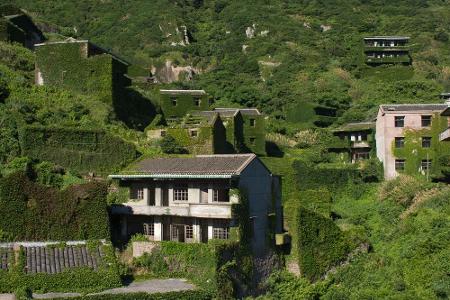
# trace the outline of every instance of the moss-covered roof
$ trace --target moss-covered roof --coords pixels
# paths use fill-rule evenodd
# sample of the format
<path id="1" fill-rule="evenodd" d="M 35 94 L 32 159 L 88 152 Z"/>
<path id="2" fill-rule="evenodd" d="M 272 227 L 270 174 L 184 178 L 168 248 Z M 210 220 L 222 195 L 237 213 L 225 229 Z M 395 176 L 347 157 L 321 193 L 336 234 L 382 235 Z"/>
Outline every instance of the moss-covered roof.
<path id="1" fill-rule="evenodd" d="M 373 130 L 375 127 L 375 123 L 373 122 L 357 122 L 355 123 L 348 123 L 334 130 L 334 132 L 347 132 L 360 131 L 364 131 Z"/>

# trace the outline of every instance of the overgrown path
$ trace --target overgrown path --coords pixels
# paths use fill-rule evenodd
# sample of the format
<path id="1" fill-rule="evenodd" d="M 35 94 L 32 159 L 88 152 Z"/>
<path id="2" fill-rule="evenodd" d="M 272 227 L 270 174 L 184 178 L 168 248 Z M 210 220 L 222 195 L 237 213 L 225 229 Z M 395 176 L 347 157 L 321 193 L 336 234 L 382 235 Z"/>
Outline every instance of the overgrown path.
<path id="1" fill-rule="evenodd" d="M 147 281 L 134 282 L 127 286 L 123 287 L 106 290 L 99 293 L 91 294 L 89 295 L 108 294 L 122 294 L 143 292 L 148 293 L 161 293 L 177 291 L 183 291 L 195 289 L 195 286 L 189 283 L 183 279 L 152 279 Z M 68 298 L 73 297 L 81 296 L 81 293 L 47 293 L 45 294 L 33 294 L 33 299 L 48 299 L 66 297 Z"/>

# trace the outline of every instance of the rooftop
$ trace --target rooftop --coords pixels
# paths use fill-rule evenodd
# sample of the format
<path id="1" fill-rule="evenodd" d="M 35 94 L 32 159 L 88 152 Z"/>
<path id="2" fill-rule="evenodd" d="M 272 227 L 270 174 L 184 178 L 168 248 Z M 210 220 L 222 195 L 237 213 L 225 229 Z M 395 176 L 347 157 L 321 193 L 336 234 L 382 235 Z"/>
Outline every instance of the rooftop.
<path id="1" fill-rule="evenodd" d="M 234 114 L 238 112 L 241 112 L 241 114 L 246 115 L 261 115 L 261 114 L 257 108 L 215 108 L 214 111 L 216 111 L 220 113 L 221 114 L 225 114 L 229 113 L 230 114 Z"/>
<path id="2" fill-rule="evenodd" d="M 353 123 L 349 123 L 345 124 L 334 130 L 334 132 L 347 132 L 356 131 L 367 130 L 371 130 L 375 128 L 375 123 L 373 122 L 357 122 Z"/>
<path id="3" fill-rule="evenodd" d="M 198 95 L 204 95 L 207 93 L 203 90 L 169 90 L 161 89 L 160 92 L 160 94 L 177 95 L 181 94 Z"/>
<path id="4" fill-rule="evenodd" d="M 103 53 L 111 55 L 112 57 L 118 61 L 122 62 L 123 64 L 130 65 L 130 63 L 121 58 L 114 54 L 110 51 L 99 46 L 93 43 L 88 40 L 78 40 L 70 37 L 65 40 L 61 41 L 46 42 L 44 43 L 35 44 L 34 46 L 37 47 L 48 45 L 62 44 L 77 43 L 85 43 L 90 45 L 103 52 Z"/>
<path id="5" fill-rule="evenodd" d="M 443 116 L 450 116 L 450 106 L 446 108 L 441 114 Z"/>
<path id="6" fill-rule="evenodd" d="M 449 106 L 446 104 L 388 104 L 386 105 L 380 105 L 380 109 L 386 112 L 394 111 L 397 112 L 420 111 L 441 111 L 447 108 Z"/>
<path id="7" fill-rule="evenodd" d="M 111 175 L 108 177 L 117 179 L 126 178 L 229 178 L 239 175 L 251 161 L 258 157 L 252 153 L 250 154 L 227 154 L 205 155 L 199 155 L 192 157 L 175 157 L 167 158 L 145 159 L 135 165 L 133 170 L 121 174 Z"/>
<path id="8" fill-rule="evenodd" d="M 373 36 L 371 37 L 365 37 L 364 40 L 409 40 L 410 38 L 411 37 L 403 36 Z"/>

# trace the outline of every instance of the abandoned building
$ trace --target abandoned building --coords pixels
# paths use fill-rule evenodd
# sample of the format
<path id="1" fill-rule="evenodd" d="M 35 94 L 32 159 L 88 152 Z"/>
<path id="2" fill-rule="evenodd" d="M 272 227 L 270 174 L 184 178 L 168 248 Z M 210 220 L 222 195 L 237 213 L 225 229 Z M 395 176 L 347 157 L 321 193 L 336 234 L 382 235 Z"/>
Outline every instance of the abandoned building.
<path id="1" fill-rule="evenodd" d="M 62 87 L 74 91 L 86 94 L 98 96 L 103 101 L 109 103 L 114 103 L 123 96 L 124 88 L 130 84 L 130 80 L 126 76 L 127 70 L 129 63 L 114 55 L 110 52 L 86 40 L 78 40 L 71 38 L 64 41 L 52 42 L 39 44 L 35 44 L 36 50 L 35 84 L 40 85 L 50 85 Z"/>
<path id="2" fill-rule="evenodd" d="M 372 143 L 374 142 L 373 133 L 374 135 L 375 123 L 373 122 L 359 122 L 357 123 L 349 123 L 344 125 L 333 131 L 334 135 L 340 138 L 344 143 L 339 149 L 344 151 L 348 153 L 349 160 L 352 164 L 362 160 L 369 159 L 372 148 Z"/>
<path id="3" fill-rule="evenodd" d="M 19 43 L 28 48 L 33 49 L 35 44 L 44 42 L 45 38 L 42 32 L 34 23 L 31 18 L 20 9 L 13 6 L 0 6 L 0 40 L 10 42 L 14 42 Z"/>
<path id="4" fill-rule="evenodd" d="M 440 152 L 445 152 L 439 142 L 439 136 L 448 126 L 447 120 L 441 117 L 441 113 L 448 108 L 448 104 L 391 104 L 387 105 L 380 105 L 376 122 L 376 142 L 377 156 L 384 166 L 384 174 L 386 179 L 390 179 L 396 177 L 399 173 L 418 174 L 418 173 L 427 174 L 436 167 L 438 163 L 436 158 Z"/>
<path id="5" fill-rule="evenodd" d="M 368 37 L 364 38 L 364 50 L 366 57 L 366 63 L 371 65 L 388 64 L 411 64 L 411 58 L 409 54 L 409 48 L 408 44 L 410 38 L 403 36 L 375 36 L 373 37 Z"/>
<path id="6" fill-rule="evenodd" d="M 449 98 L 446 99 L 446 102 L 448 106 L 441 114 L 441 116 L 447 119 L 447 128 L 441 133 L 440 134 L 439 139 L 440 137 L 440 141 L 450 141 L 450 92 L 449 94 Z"/>
<path id="7" fill-rule="evenodd" d="M 208 94 L 203 90 L 160 90 L 160 106 L 165 118 L 168 122 L 175 121 L 183 117 L 190 112 L 195 111 L 201 111 L 208 110 L 210 105 Z"/>
<path id="8" fill-rule="evenodd" d="M 221 119 L 218 113 L 212 112 L 205 114 L 196 114 L 193 111 L 193 114 L 187 114 L 177 122 L 171 122 L 167 126 L 159 128 L 147 130 L 147 136 L 151 139 L 155 139 L 162 138 L 166 136 L 171 136 L 175 138 L 176 142 L 188 152 L 194 154 L 216 154 L 233 153 L 231 152 L 227 152 L 225 129 Z"/>
<path id="9" fill-rule="evenodd" d="M 201 155 L 193 157 L 148 159 L 138 163 L 132 171 L 108 176 L 119 181 L 121 185 L 129 187 L 130 200 L 122 205 L 112 206 L 112 213 L 119 225 L 120 231 L 115 233 L 125 239 L 136 233 L 144 234 L 152 241 L 207 242 L 212 239 L 232 239 L 237 238 L 233 234 L 244 222 L 249 224 L 252 248 L 256 253 L 264 252 L 274 241 L 268 238 L 271 233 L 280 233 L 282 229 L 281 184 L 280 178 L 272 174 L 255 154 L 230 154 L 226 155 Z M 248 207 L 248 218 L 238 220 L 233 207 L 240 204 L 240 212 Z"/>

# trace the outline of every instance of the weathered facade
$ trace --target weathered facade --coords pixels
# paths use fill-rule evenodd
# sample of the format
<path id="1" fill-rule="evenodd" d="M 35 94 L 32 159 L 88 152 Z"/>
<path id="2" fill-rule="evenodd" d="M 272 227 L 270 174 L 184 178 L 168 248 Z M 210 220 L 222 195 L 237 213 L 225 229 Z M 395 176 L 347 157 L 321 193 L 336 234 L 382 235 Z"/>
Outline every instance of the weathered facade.
<path id="1" fill-rule="evenodd" d="M 183 242 L 206 242 L 212 239 L 237 239 L 237 230 L 250 230 L 252 249 L 258 253 L 263 253 L 274 243 L 274 235 L 282 231 L 281 185 L 280 178 L 272 174 L 258 158 L 255 154 L 233 154 L 229 155 L 203 155 L 187 158 L 169 158 L 144 160 L 137 165 L 134 171 L 122 174 L 110 175 L 111 178 L 120 180 L 121 184 L 130 187 L 130 200 L 122 205 L 117 205 L 112 208 L 112 213 L 120 217 L 120 235 L 125 239 L 134 234 L 139 233 L 145 234 L 150 240 L 157 241 L 169 240 Z M 238 220 L 237 214 L 247 216 Z"/>
<path id="2" fill-rule="evenodd" d="M 335 136 L 339 137 L 344 143 L 345 147 L 340 149 L 345 149 L 345 151 L 348 151 L 350 163 L 355 163 L 361 160 L 369 159 L 371 156 L 372 145 L 374 141 L 373 135 L 375 126 L 375 122 L 360 122 L 358 123 L 349 123 L 337 129 L 333 132 Z"/>
<path id="3" fill-rule="evenodd" d="M 447 104 L 402 104 L 393 105 L 381 105 L 378 112 L 376 123 L 376 140 L 377 156 L 384 165 L 384 174 L 386 179 L 390 179 L 396 177 L 399 173 L 430 175 L 439 173 L 439 162 L 442 156 L 448 155 L 450 148 L 439 140 L 439 135 L 447 126 L 447 121 L 439 115 L 448 107 Z"/>
<path id="4" fill-rule="evenodd" d="M 190 112 L 195 111 L 203 111 L 209 109 L 209 99 L 207 93 L 203 90 L 160 90 L 160 106 L 163 113 L 167 121 L 175 121 L 182 118 Z"/>
<path id="5" fill-rule="evenodd" d="M 364 50 L 366 57 L 366 63 L 371 65 L 386 64 L 411 64 L 411 58 L 409 54 L 409 49 L 408 45 L 409 41 L 409 37 L 401 36 L 376 36 L 372 37 L 368 37 L 364 38 Z"/>
<path id="6" fill-rule="evenodd" d="M 62 87 L 74 91 L 86 94 L 98 96 L 102 101 L 115 104 L 123 97 L 125 88 L 130 84 L 130 80 L 125 76 L 129 64 L 106 50 L 95 45 L 86 40 L 77 40 L 70 38 L 65 41 L 59 42 L 52 42 L 35 45 L 36 49 L 35 83 L 38 85 L 50 85 Z"/>

